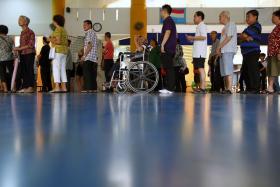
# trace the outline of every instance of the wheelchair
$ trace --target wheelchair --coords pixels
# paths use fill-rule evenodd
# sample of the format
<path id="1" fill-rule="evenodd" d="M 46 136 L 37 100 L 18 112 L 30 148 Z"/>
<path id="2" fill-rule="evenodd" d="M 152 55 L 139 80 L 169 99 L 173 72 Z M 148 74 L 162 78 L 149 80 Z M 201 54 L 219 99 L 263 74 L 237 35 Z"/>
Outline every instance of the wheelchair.
<path id="1" fill-rule="evenodd" d="M 145 47 L 143 52 L 139 52 L 135 53 L 127 52 L 123 53 L 120 58 L 119 66 L 114 69 L 112 75 L 110 83 L 106 87 L 110 89 L 114 89 L 118 93 L 124 93 L 128 92 L 139 93 L 150 93 L 155 89 L 158 84 L 159 80 L 159 73 L 154 65 L 147 61 L 148 53 Z"/>

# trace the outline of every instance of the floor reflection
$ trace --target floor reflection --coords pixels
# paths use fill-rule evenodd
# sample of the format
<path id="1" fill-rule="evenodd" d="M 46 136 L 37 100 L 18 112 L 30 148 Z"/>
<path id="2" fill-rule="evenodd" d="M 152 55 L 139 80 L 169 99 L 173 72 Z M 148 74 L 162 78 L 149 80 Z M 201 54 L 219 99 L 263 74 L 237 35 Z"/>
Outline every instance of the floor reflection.
<path id="1" fill-rule="evenodd" d="M 280 171 L 279 159 L 280 129 L 279 97 L 275 96 L 234 95 L 196 95 L 190 94 L 184 95 L 176 94 L 165 97 L 157 95 L 123 95 L 99 94 L 95 95 L 61 94 L 39 94 L 35 95 L 16 95 L 0 97 L 0 186 L 6 187 L 83 186 L 114 186 L 130 187 L 141 186 L 182 187 L 191 186 L 204 187 L 213 186 L 217 187 L 254 186 L 277 186 L 280 182 L 278 175 Z"/>

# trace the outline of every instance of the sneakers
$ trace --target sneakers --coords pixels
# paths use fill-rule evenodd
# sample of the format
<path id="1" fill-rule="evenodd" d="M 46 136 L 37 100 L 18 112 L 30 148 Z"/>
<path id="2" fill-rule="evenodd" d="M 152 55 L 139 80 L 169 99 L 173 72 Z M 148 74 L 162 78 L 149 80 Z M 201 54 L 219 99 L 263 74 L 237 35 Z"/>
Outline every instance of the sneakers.
<path id="1" fill-rule="evenodd" d="M 166 94 L 172 94 L 173 92 L 166 89 L 161 89 L 163 90 L 159 90 L 159 93 Z"/>

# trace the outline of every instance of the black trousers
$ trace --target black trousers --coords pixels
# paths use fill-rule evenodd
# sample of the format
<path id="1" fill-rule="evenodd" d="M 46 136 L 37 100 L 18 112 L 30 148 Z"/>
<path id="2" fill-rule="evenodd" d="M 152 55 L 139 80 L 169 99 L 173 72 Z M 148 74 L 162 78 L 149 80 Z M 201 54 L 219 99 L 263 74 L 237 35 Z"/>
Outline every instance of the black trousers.
<path id="1" fill-rule="evenodd" d="M 260 85 L 262 91 L 266 90 L 267 88 L 267 77 L 266 70 L 264 70 L 261 72 L 260 83 L 261 87 Z"/>
<path id="2" fill-rule="evenodd" d="M 175 84 L 176 88 L 175 91 L 177 92 L 181 92 L 185 93 L 186 91 L 186 85 L 185 74 L 180 72 L 180 68 L 182 67 L 174 67 L 175 75 Z"/>
<path id="3" fill-rule="evenodd" d="M 256 92 L 260 90 L 260 76 L 258 63 L 259 57 L 259 53 L 251 53 L 253 54 L 249 54 L 243 55 L 242 72 L 243 77 L 246 85 L 246 91 L 252 92 Z"/>
<path id="4" fill-rule="evenodd" d="M 211 62 L 210 67 L 211 74 L 210 78 L 211 84 L 211 91 L 219 92 L 221 89 L 224 90 L 224 81 L 221 75 L 220 69 L 219 58 L 214 65 L 214 61 Z"/>
<path id="5" fill-rule="evenodd" d="M 33 79 L 35 78 L 34 71 L 35 53 L 31 53 L 33 54 L 28 54 L 20 55 L 20 62 L 18 72 L 18 79 L 20 79 L 22 84 L 22 85 L 18 87 L 23 88 L 34 87 L 35 80 Z"/>
<path id="6" fill-rule="evenodd" d="M 165 82 L 165 86 L 167 90 L 172 91 L 176 90 L 175 89 L 175 73 L 173 65 L 174 54 L 168 53 L 162 53 L 161 56 L 162 66 L 164 69 L 166 73 L 165 77 L 164 78 Z"/>
<path id="7" fill-rule="evenodd" d="M 52 90 L 51 75 L 51 66 L 41 66 L 40 69 L 42 84 L 42 90 L 43 92 L 47 92 Z"/>
<path id="8" fill-rule="evenodd" d="M 1 81 L 6 83 L 8 90 L 10 90 L 12 76 L 14 67 L 13 64 L 13 60 L 11 61 L 4 61 L 0 62 L 0 79 Z"/>
<path id="9" fill-rule="evenodd" d="M 98 64 L 94 62 L 90 61 L 85 61 L 83 64 L 83 70 L 84 86 L 84 90 L 87 91 L 97 90 L 97 70 Z"/>
<path id="10" fill-rule="evenodd" d="M 106 81 L 107 83 L 111 81 L 111 73 L 110 73 L 113 67 L 114 63 L 113 59 L 105 59 L 104 62 L 104 69 Z"/>

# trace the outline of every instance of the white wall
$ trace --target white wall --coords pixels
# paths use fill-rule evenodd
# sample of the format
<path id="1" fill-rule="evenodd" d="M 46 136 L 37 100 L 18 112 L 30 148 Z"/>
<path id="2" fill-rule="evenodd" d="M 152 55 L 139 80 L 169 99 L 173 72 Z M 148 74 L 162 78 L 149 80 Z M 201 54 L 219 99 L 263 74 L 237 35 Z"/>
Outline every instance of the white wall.
<path id="1" fill-rule="evenodd" d="M 24 15 L 28 16 L 31 20 L 30 28 L 32 28 L 37 35 L 42 35 L 50 33 L 49 25 L 51 22 L 51 0 L 0 0 L 0 24 L 4 24 L 8 26 L 10 31 L 9 34 L 12 35 L 19 35 L 21 30 L 17 23 L 18 23 L 18 18 L 20 15 Z"/>

